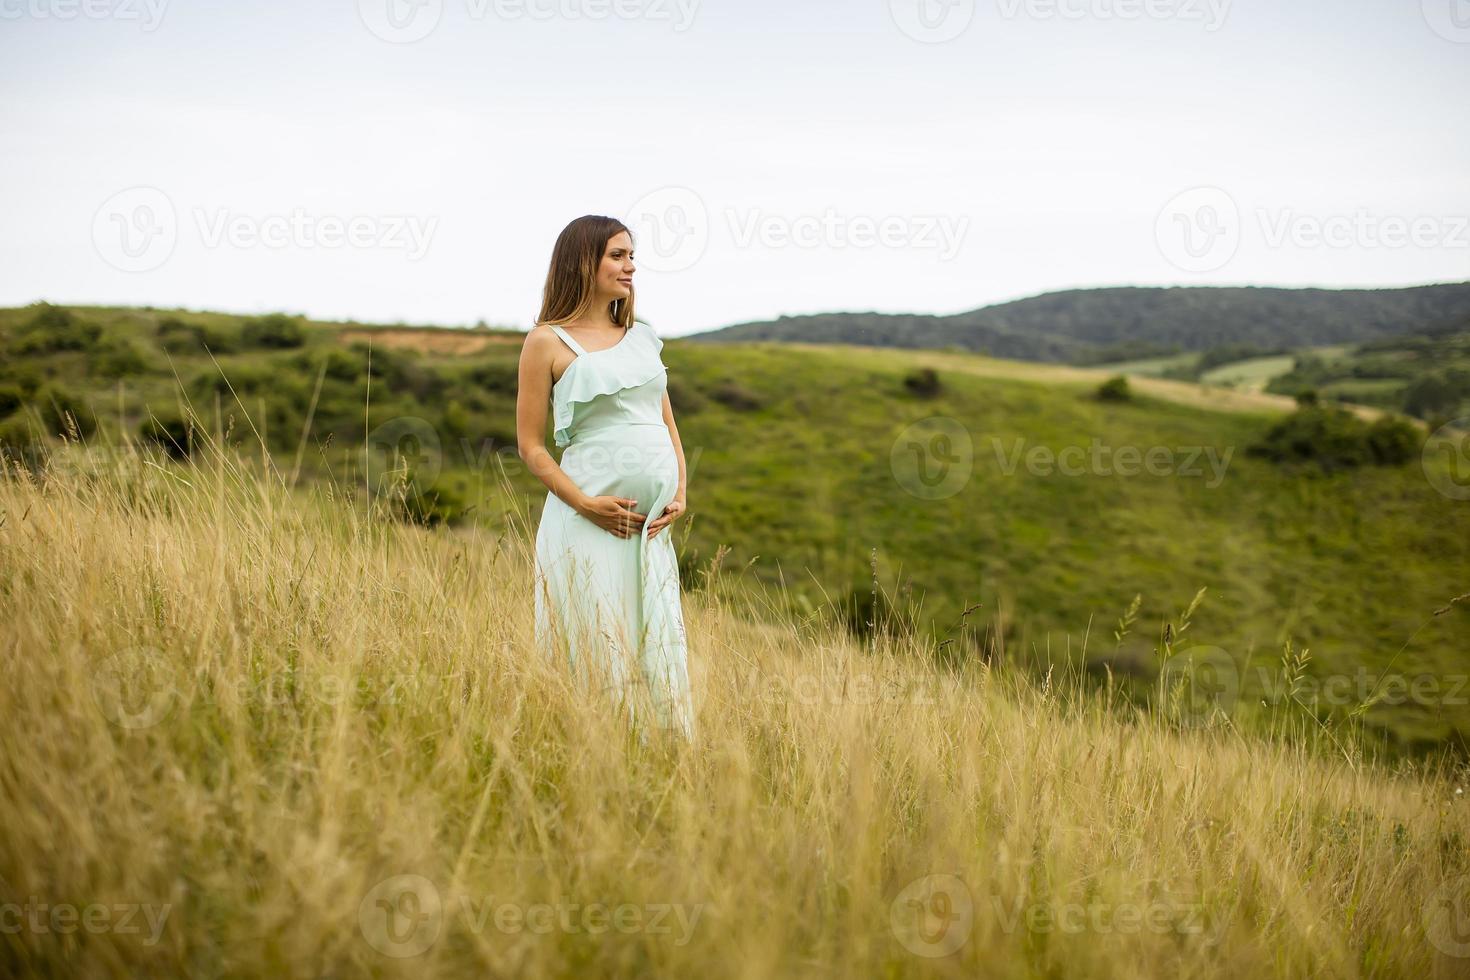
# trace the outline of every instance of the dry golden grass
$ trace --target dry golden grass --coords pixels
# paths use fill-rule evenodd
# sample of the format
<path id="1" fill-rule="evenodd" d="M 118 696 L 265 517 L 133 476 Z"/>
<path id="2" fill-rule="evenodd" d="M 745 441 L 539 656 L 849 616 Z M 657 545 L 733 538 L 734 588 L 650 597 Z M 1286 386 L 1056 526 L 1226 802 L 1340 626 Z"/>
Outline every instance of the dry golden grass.
<path id="1" fill-rule="evenodd" d="M 388 523 L 330 487 L 294 494 L 235 460 L 181 468 L 122 453 L 97 476 L 77 464 L 39 483 L 16 472 L 0 484 L 0 608 L 6 683 L 0 689 L 0 973 L 9 976 L 809 976 L 1095 977 L 1464 976 L 1470 959 L 1449 955 L 1464 895 L 1470 820 L 1453 773 L 1440 769 L 1386 771 L 1311 743 L 1271 743 L 1221 723 L 1191 730 L 1059 684 L 1030 683 L 979 663 L 945 672 L 914 641 L 863 646 L 823 620 L 784 621 L 744 592 L 738 576 L 711 567 L 707 588 L 685 594 L 700 729 L 693 745 L 641 738 L 533 650 L 527 533 L 433 532 Z"/>

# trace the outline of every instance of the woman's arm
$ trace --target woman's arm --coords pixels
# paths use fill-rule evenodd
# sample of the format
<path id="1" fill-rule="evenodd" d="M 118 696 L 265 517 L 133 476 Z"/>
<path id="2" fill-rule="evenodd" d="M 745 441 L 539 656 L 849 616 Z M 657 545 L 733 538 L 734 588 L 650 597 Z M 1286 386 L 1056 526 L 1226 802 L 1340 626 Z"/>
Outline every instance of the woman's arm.
<path id="1" fill-rule="evenodd" d="M 650 522 L 648 535 L 650 539 L 684 512 L 687 507 L 687 470 L 684 452 L 668 394 L 665 392 L 663 399 L 663 418 L 671 437 L 679 467 L 678 488 L 675 496 L 663 513 Z"/>

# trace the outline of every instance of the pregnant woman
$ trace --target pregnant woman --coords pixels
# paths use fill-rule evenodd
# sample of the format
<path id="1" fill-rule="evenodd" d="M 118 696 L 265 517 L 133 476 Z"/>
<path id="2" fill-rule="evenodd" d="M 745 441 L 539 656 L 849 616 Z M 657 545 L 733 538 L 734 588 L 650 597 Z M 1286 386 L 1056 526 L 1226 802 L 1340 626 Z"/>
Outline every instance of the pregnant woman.
<path id="1" fill-rule="evenodd" d="M 539 318 L 525 341 L 519 367 L 517 430 L 520 457 L 549 489 L 535 541 L 535 630 L 539 648 L 567 656 L 580 675 L 609 690 L 637 721 L 648 709 L 656 726 L 691 738 L 693 723 L 677 560 L 668 526 L 685 511 L 686 463 L 666 390 L 666 369 L 661 360 L 662 341 L 645 323 L 634 320 L 633 243 L 630 231 L 618 220 L 603 216 L 584 216 L 565 227 L 554 246 Z M 554 442 L 564 449 L 559 465 L 544 446 L 548 403 L 552 411 Z"/>

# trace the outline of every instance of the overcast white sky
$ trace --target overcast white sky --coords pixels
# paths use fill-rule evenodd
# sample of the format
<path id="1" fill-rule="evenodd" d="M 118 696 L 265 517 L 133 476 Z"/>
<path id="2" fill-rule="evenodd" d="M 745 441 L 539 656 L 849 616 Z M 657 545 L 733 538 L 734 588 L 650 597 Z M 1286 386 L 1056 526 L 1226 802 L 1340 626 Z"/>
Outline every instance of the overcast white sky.
<path id="1" fill-rule="evenodd" d="M 581 213 L 611 213 L 636 225 L 640 313 L 666 337 L 781 314 L 850 310 L 948 313 L 1064 287 L 1137 284 L 1401 285 L 1470 279 L 1470 3 L 1465 0 L 638 0 L 254 0 L 0 0 L 0 301 L 147 304 L 249 312 L 279 310 L 357 320 L 528 325 L 536 315 L 551 245 L 562 226 Z"/>

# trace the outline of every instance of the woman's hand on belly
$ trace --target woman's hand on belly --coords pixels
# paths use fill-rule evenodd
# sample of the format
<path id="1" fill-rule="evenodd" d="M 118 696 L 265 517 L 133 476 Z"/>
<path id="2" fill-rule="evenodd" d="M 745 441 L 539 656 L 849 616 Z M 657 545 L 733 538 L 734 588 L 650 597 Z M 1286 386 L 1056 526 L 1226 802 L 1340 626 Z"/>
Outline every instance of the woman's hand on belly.
<path id="1" fill-rule="evenodd" d="M 645 516 L 631 509 L 636 506 L 637 500 L 609 495 L 602 495 L 589 498 L 579 512 L 582 516 L 618 537 L 623 538 L 631 537 L 640 533 Z"/>
<path id="2" fill-rule="evenodd" d="M 678 517 L 684 513 L 686 509 L 685 499 L 681 497 L 673 500 L 664 508 L 663 513 L 648 524 L 648 536 L 651 540 L 657 533 L 669 525 Z"/>

